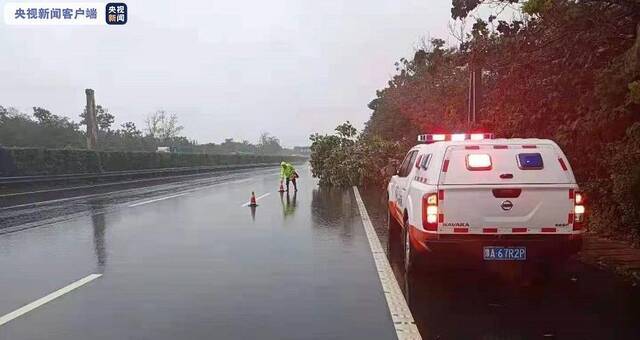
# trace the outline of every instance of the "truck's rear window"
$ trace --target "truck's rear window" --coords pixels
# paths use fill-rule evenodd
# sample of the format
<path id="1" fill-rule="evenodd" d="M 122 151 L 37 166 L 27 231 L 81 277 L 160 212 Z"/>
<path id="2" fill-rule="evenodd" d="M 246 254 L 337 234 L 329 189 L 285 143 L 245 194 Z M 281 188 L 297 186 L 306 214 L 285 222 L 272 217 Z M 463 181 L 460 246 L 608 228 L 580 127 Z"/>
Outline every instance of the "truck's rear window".
<path id="1" fill-rule="evenodd" d="M 523 170 L 539 170 L 543 169 L 543 161 L 541 153 L 521 153 L 517 155 L 518 167 Z"/>

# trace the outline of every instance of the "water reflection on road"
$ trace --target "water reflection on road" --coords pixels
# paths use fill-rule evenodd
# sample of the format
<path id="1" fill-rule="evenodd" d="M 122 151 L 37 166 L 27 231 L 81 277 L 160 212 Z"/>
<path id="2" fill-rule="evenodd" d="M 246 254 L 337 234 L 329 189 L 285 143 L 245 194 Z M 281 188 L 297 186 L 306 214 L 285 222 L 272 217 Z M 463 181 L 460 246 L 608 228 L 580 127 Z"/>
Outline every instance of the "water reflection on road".
<path id="1" fill-rule="evenodd" d="M 637 288 L 622 282 L 609 273 L 592 267 L 575 260 L 568 263 L 566 271 L 555 275 L 541 282 L 530 282 L 517 275 L 506 278 L 481 268 L 473 270 L 463 269 L 452 269 L 406 274 L 404 270 L 402 244 L 399 233 L 388 232 L 384 193 L 366 189 L 361 192 L 375 228 L 387 251 L 389 260 L 424 339 L 528 339 L 533 338 L 586 339 L 640 339 L 640 326 L 636 319 L 640 312 L 640 295 Z"/>
<path id="2" fill-rule="evenodd" d="M 295 211 L 297 202 L 297 190 L 290 194 L 290 191 L 284 192 L 279 192 L 283 215 L 285 218 L 289 217 L 293 215 Z"/>

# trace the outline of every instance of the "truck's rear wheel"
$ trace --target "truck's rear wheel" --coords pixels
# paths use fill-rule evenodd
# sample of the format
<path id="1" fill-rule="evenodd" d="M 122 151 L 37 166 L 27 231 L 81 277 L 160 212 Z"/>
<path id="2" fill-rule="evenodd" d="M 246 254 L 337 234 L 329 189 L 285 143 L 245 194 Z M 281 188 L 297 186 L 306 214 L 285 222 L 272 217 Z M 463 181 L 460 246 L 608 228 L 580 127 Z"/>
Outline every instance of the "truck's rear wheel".
<path id="1" fill-rule="evenodd" d="M 407 220 L 404 223 L 403 233 L 404 255 L 405 273 L 409 273 L 415 269 L 415 264 L 416 260 L 415 256 L 415 252 L 412 245 L 411 246 L 411 241 L 409 229 L 409 224 Z"/>

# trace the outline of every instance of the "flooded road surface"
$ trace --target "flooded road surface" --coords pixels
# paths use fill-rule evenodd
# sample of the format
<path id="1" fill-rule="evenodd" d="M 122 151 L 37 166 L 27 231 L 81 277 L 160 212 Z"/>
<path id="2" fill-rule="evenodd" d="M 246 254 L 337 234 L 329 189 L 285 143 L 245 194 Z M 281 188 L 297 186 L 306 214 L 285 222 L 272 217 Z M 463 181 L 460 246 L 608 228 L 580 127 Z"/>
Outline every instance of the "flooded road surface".
<path id="1" fill-rule="evenodd" d="M 386 243 L 387 254 L 397 279 L 402 287 L 415 320 L 423 339 L 640 339 L 640 289 L 621 281 L 610 273 L 587 265 L 576 260 L 570 261 L 563 272 L 554 275 L 542 282 L 530 282 L 518 274 L 508 277 L 482 269 L 457 269 L 405 274 L 404 269 L 402 244 L 399 234 L 393 233 L 389 236 L 386 207 L 383 194 L 378 190 L 360 190 L 369 213 L 381 241 Z"/>
<path id="2" fill-rule="evenodd" d="M 41 339 L 394 339 L 395 333 L 368 244 L 351 190 L 319 190 L 306 171 L 301 171 L 300 192 L 281 195 L 277 192 L 279 169 L 249 172 L 232 180 L 181 191 L 169 191 L 153 196 L 87 201 L 89 214 L 42 226 L 0 235 L 0 318 L 91 274 L 103 275 L 1 325 L 1 340 Z M 260 205 L 254 209 L 244 206 L 254 190 Z M 79 207 L 80 201 L 68 202 Z M 65 209 L 65 203 L 55 209 Z"/>
<path id="3" fill-rule="evenodd" d="M 107 212 L 131 201 L 143 199 L 147 197 L 168 196 L 175 192 L 180 192 L 196 190 L 220 183 L 246 181 L 252 176 L 273 172 L 273 168 L 256 168 L 252 169 L 222 170 L 206 174 L 200 174 L 162 178 L 154 178 L 120 182 L 81 185 L 73 184 L 73 188 L 81 187 L 81 190 L 69 190 L 62 188 L 55 188 L 51 190 L 38 190 L 27 193 L 11 194 L 0 192 L 0 234 L 41 225 L 46 225 L 54 222 L 82 216 L 88 216 L 101 212 Z"/>
<path id="4" fill-rule="evenodd" d="M 261 169 L 178 183 L 106 193 L 90 193 L 86 196 L 0 210 L 0 340 L 51 339 L 397 339 L 387 300 L 388 292 L 383 290 L 353 190 L 318 188 L 307 171 L 301 171 L 300 192 L 278 193 L 278 169 Z M 481 271 L 451 270 L 434 274 L 404 274 L 399 236 L 387 232 L 385 202 L 379 191 L 361 190 L 361 194 L 394 275 L 404 293 L 423 339 L 640 339 L 640 301 L 638 289 L 621 282 L 608 273 L 575 261 L 570 263 L 567 270 L 542 283 L 525 284 Z M 253 208 L 245 206 L 253 190 L 260 206 Z"/>

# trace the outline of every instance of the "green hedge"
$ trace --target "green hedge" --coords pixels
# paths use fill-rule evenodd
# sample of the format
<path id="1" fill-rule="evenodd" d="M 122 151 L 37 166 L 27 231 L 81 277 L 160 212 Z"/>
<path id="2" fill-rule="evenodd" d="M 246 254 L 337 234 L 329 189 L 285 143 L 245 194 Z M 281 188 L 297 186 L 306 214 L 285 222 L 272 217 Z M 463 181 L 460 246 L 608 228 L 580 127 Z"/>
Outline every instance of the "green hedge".
<path id="1" fill-rule="evenodd" d="M 88 150 L 68 149 L 14 148 L 7 148 L 14 170 L 12 174 L 2 174 L 17 176 L 65 174 L 80 173 L 92 173 L 99 172 L 101 165 L 103 171 L 118 171 L 169 168 L 201 166 L 230 165 L 237 165 L 263 163 L 271 163 L 276 164 L 282 161 L 294 162 L 305 161 L 304 157 L 293 156 L 259 155 L 209 154 L 166 153 L 144 152 L 106 151 L 93 152 Z"/>

